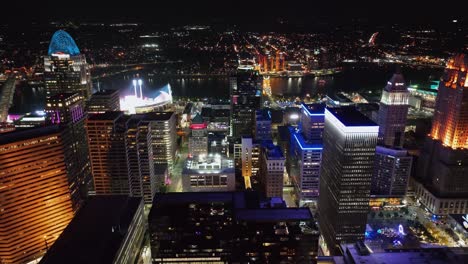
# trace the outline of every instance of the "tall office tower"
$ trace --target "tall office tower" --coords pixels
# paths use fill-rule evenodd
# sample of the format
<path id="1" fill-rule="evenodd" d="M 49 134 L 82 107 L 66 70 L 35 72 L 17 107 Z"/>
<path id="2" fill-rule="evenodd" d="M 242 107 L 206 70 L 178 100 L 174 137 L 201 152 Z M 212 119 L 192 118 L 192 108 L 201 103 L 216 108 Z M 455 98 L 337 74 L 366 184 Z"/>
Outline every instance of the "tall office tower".
<path id="1" fill-rule="evenodd" d="M 90 99 L 92 91 L 92 84 L 90 70 L 85 58 L 84 54 L 81 53 L 72 37 L 66 32 L 62 30 L 58 30 L 52 37 L 48 51 L 48 55 L 44 59 L 44 76 L 46 92 L 47 97 L 60 93 L 78 93 L 87 101 Z"/>
<path id="2" fill-rule="evenodd" d="M 270 140 L 272 139 L 271 126 L 272 121 L 271 120 L 271 115 L 270 111 L 266 109 L 261 109 L 263 110 L 257 110 L 256 112 L 255 125 L 255 131 L 254 135 L 256 140 Z"/>
<path id="3" fill-rule="evenodd" d="M 245 184 L 245 188 L 252 188 L 252 183 L 251 178 L 257 176 L 260 168 L 260 145 L 249 136 L 242 136 L 241 143 L 240 151 L 242 170 L 242 175 L 244 179 Z M 255 178 L 254 182 L 258 181 Z"/>
<path id="4" fill-rule="evenodd" d="M 310 205 L 316 208 L 317 199 L 319 195 L 319 191 L 320 169 L 322 157 L 323 143 L 322 137 L 323 133 L 325 118 L 325 104 L 302 104 L 301 109 L 301 125 L 298 131 L 291 130 L 291 169 L 289 174 L 292 178 L 298 199 L 299 206 Z"/>
<path id="5" fill-rule="evenodd" d="M 243 135 L 252 135 L 255 123 L 255 111 L 261 107 L 262 76 L 251 66 L 241 66 L 237 69 L 237 73 L 235 77 L 231 77 L 230 82 L 231 108 L 231 136 L 234 138 L 239 138 Z"/>
<path id="6" fill-rule="evenodd" d="M 2 263 L 26 263 L 43 255 L 48 247 L 52 245 L 71 220 L 74 214 L 69 187 L 67 171 L 67 157 L 64 150 L 65 139 L 61 129 L 56 126 L 50 126 L 2 134 L 0 138 L 0 203 L 2 207 L 0 221 L 0 231 L 2 235 L 0 242 L 0 259 Z"/>
<path id="7" fill-rule="evenodd" d="M 66 144 L 66 150 L 65 154 L 70 157 L 67 164 L 67 170 L 69 177 L 70 188 L 72 192 L 72 199 L 74 211 L 78 209 L 83 199 L 87 194 L 87 192 L 93 189 L 88 146 L 85 127 L 84 125 L 86 117 L 84 110 L 84 104 L 82 96 L 77 93 L 59 93 L 46 98 L 46 106 L 45 110 L 49 117 L 52 124 L 56 124 L 64 128 L 63 132 L 68 134 L 67 138 L 71 141 Z"/>
<path id="8" fill-rule="evenodd" d="M 152 143 L 153 159 L 155 166 L 165 164 L 171 168 L 173 165 L 177 148 L 176 119 L 176 116 L 174 112 L 152 112 L 144 115 L 144 120 L 150 122 Z M 162 180 L 159 178 L 158 182 Z"/>
<path id="9" fill-rule="evenodd" d="M 196 156 L 204 154 L 208 154 L 208 143 L 207 124 L 198 113 L 192 120 L 190 127 L 189 146 L 189 154 L 192 156 Z"/>
<path id="10" fill-rule="evenodd" d="M 375 151 L 378 138 L 379 127 L 373 122 L 353 107 L 330 108 L 325 110 L 325 126 L 323 136 L 324 147 L 321 167 L 320 192 L 318 205 L 320 229 L 325 243 L 331 253 L 339 252 L 339 244 L 343 242 L 349 243 L 364 239 L 364 235 L 369 207 L 371 181 L 373 170 Z"/>
<path id="11" fill-rule="evenodd" d="M 90 115 L 86 121 L 86 128 L 88 140 L 91 165 L 95 192 L 97 195 L 122 194 L 130 194 L 128 171 L 127 163 L 125 139 L 126 123 L 127 118 L 123 116 L 123 112 L 108 112 L 100 114 Z"/>
<path id="12" fill-rule="evenodd" d="M 408 155 L 407 151 L 402 148 L 404 141 L 404 132 L 406 123 L 409 104 L 409 94 L 402 73 L 396 72 L 387 84 L 383 91 L 378 115 L 379 133 L 379 144 L 383 146 L 376 147 L 376 154 L 374 168 L 374 174 L 372 178 L 372 182 L 371 195 L 378 197 L 393 197 L 402 198 L 406 193 L 407 185 L 411 170 L 412 161 L 412 157 Z"/>
<path id="13" fill-rule="evenodd" d="M 185 192 L 161 194 L 155 197 L 148 219 L 150 238 L 151 252 L 153 263 L 316 263 L 318 244 L 318 230 L 309 208 L 261 208 L 257 192 L 205 192 L 189 193 Z"/>
<path id="14" fill-rule="evenodd" d="M 156 192 L 157 182 L 154 171 L 153 155 L 151 126 L 148 121 L 144 120 L 144 116 L 140 115 L 134 115 L 127 123 L 127 130 L 125 134 L 126 138 L 126 150 L 128 166 L 128 171 L 131 195 L 137 197 L 143 197 L 145 204 L 151 204 L 153 198 Z"/>
<path id="15" fill-rule="evenodd" d="M 120 111 L 120 103 L 119 90 L 102 90 L 92 94 L 91 98 L 87 105 L 87 112 L 91 114 L 94 113 L 103 113 L 109 111 Z"/>
<path id="16" fill-rule="evenodd" d="M 283 190 L 284 172 L 285 158 L 282 152 L 280 147 L 273 144 L 269 144 L 269 145 L 262 147 L 261 150 L 260 180 L 266 197 L 283 197 Z"/>
<path id="17" fill-rule="evenodd" d="M 381 99 L 378 117 L 379 133 L 379 137 L 381 141 L 381 145 L 393 147 L 402 147 L 404 142 L 404 135 L 409 105 L 408 103 L 409 99 L 409 92 L 402 74 L 397 71 L 387 83 L 383 91 Z"/>
<path id="18" fill-rule="evenodd" d="M 468 57 L 464 54 L 460 54 L 449 60 L 439 86 L 431 132 L 426 142 L 418 162 L 419 179 L 421 183 L 417 188 L 417 195 L 426 206 L 435 214 L 460 213 L 468 213 L 468 167 L 468 79 L 467 75 L 468 63 Z"/>
<path id="19" fill-rule="evenodd" d="M 412 157 L 408 155 L 407 150 L 394 148 L 389 148 L 381 146 L 377 146 L 374 167 L 374 174 L 372 178 L 371 195 L 379 197 L 393 197 L 402 198 L 406 193 L 407 187 L 412 165 Z"/>

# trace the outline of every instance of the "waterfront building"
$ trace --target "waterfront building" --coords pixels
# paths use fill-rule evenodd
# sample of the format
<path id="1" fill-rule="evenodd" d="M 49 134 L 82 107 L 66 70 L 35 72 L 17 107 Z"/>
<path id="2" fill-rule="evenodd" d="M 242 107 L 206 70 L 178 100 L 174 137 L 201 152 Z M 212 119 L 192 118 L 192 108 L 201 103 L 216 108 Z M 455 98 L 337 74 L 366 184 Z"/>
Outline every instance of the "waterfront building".
<path id="1" fill-rule="evenodd" d="M 90 69 L 86 61 L 85 55 L 81 53 L 72 37 L 66 32 L 62 30 L 58 30 L 53 35 L 49 45 L 48 56 L 44 56 L 44 76 L 46 96 L 51 96 L 60 93 L 77 93 L 84 98 L 85 103 L 90 99 L 92 91 L 92 84 L 90 72 Z"/>

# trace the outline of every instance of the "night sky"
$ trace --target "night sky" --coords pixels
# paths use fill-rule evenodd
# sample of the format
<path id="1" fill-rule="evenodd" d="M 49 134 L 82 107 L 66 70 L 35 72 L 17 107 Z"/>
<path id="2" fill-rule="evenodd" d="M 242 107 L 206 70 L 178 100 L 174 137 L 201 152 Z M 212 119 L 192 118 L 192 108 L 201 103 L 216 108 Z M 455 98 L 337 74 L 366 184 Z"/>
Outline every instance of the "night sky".
<path id="1" fill-rule="evenodd" d="M 0 18 L 3 22 L 15 23 L 20 25 L 31 22 L 45 22 L 53 20 L 106 21 L 132 21 L 162 24 L 200 23 L 268 24 L 280 21 L 284 22 L 308 25 L 323 21 L 334 23 L 347 23 L 353 20 L 363 20 L 368 23 L 408 23 L 417 24 L 446 22 L 451 19 L 463 19 L 463 9 L 461 4 L 442 2 L 438 6 L 431 1 L 407 1 L 395 0 L 355 1 L 357 0 L 341 1 L 328 0 L 324 1 L 309 0 L 291 1 L 246 1 L 242 0 L 238 1 L 227 0 L 209 1 L 204 0 L 196 1 L 153 0 L 149 1 L 119 1 L 97 0 L 55 1 L 45 0 L 32 2 L 26 1 L 8 1 L 2 4 L 2 14 Z"/>

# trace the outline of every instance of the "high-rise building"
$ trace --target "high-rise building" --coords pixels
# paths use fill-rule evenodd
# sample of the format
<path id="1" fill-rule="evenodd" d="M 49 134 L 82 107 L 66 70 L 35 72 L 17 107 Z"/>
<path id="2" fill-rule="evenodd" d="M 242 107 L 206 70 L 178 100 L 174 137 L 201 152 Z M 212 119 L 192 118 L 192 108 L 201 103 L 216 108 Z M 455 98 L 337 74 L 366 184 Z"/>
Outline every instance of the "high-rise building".
<path id="1" fill-rule="evenodd" d="M 53 35 L 49 45 L 48 54 L 44 59 L 44 76 L 46 92 L 47 97 L 60 93 L 79 93 L 84 99 L 86 101 L 90 99 L 92 91 L 92 85 L 89 66 L 86 61 L 84 54 L 81 53 L 72 37 L 67 32 L 60 30 Z"/>
<path id="2" fill-rule="evenodd" d="M 322 237 L 327 247 L 324 251 L 334 253 L 339 251 L 339 244 L 343 242 L 355 242 L 364 239 L 364 235 L 369 207 L 370 194 L 375 152 L 378 136 L 379 127 L 373 122 L 353 107 L 330 108 L 325 110 L 325 126 L 323 136 L 324 143 L 321 170 L 319 204 L 318 202 L 320 228 Z"/>
<path id="3" fill-rule="evenodd" d="M 265 195 L 270 198 L 275 197 L 283 197 L 283 187 L 285 167 L 285 158 L 280 147 L 272 144 L 261 147 L 260 174 L 260 179 Z"/>
<path id="4" fill-rule="evenodd" d="M 295 188 L 296 194 L 298 198 L 299 206 L 307 205 L 316 205 L 319 194 L 320 167 L 321 165 L 323 145 L 323 132 L 325 120 L 325 104 L 302 104 L 301 109 L 301 118 L 300 129 L 297 131 L 291 130 L 291 160 L 293 164 L 291 164 L 292 169 L 289 174 L 292 178 Z"/>
<path id="5" fill-rule="evenodd" d="M 378 117 L 379 135 L 381 145 L 393 147 L 402 147 L 404 142 L 404 135 L 409 105 L 408 103 L 409 99 L 409 92 L 402 74 L 397 71 L 387 83 L 382 93 L 380 104 Z"/>
<path id="6" fill-rule="evenodd" d="M 397 71 L 387 83 L 383 91 L 378 114 L 379 136 L 379 147 L 376 148 L 376 154 L 372 182 L 371 195 L 378 197 L 397 197 L 402 198 L 406 193 L 407 186 L 412 164 L 412 157 L 408 155 L 407 151 L 402 148 L 404 141 L 404 134 L 409 104 L 409 92 L 402 74 Z"/>
<path id="7" fill-rule="evenodd" d="M 87 112 L 91 114 L 94 113 L 103 113 L 109 111 L 120 111 L 120 103 L 119 90 L 102 90 L 92 94 L 91 98 L 87 105 Z"/>
<path id="8" fill-rule="evenodd" d="M 130 194 L 127 160 L 126 151 L 125 138 L 126 124 L 127 118 L 123 116 L 123 112 L 108 112 L 100 114 L 96 114 L 89 116 L 86 122 L 86 128 L 89 146 L 89 150 L 93 179 L 95 193 L 99 195 L 106 194 L 106 195 L 115 194 Z"/>
<path id="9" fill-rule="evenodd" d="M 272 126 L 271 114 L 269 110 L 267 109 L 263 109 L 261 110 L 257 110 L 256 112 L 255 125 L 255 131 L 254 135 L 256 140 L 271 140 L 272 138 L 271 126 Z"/>
<path id="10" fill-rule="evenodd" d="M 74 211 L 78 209 L 83 199 L 87 194 L 87 192 L 93 189 L 89 155 L 88 145 L 84 123 L 86 118 L 86 114 L 84 110 L 84 104 L 82 96 L 77 93 L 58 93 L 46 98 L 46 106 L 45 110 L 52 124 L 56 124 L 64 128 L 63 132 L 67 134 L 66 138 L 70 140 L 65 146 L 66 150 L 65 155 L 69 156 L 67 164 L 67 171 L 69 175 L 70 190 L 72 191 L 72 199 Z"/>
<path id="11" fill-rule="evenodd" d="M 54 244 L 50 248 L 40 262 L 42 264 L 58 264 L 62 263 L 75 264 L 80 264 L 85 263 L 89 264 L 112 263 L 116 264 L 141 263 L 147 263 L 148 259 L 141 259 L 142 247 L 146 232 L 146 218 L 144 215 L 144 205 L 141 198 L 118 195 L 107 195 L 105 196 L 97 196 L 91 197 L 70 223 Z"/>
<path id="12" fill-rule="evenodd" d="M 152 143 L 152 135 L 151 126 L 148 121 L 144 120 L 144 116 L 140 115 L 135 115 L 127 123 L 127 130 L 125 134 L 126 140 L 126 150 L 128 166 L 129 183 L 132 196 L 139 197 L 143 197 L 145 204 L 151 204 L 153 198 L 156 192 L 157 183 L 154 172 L 153 152 Z"/>
<path id="13" fill-rule="evenodd" d="M 177 148 L 176 120 L 176 116 L 174 112 L 153 112 L 151 113 L 144 114 L 144 120 L 150 122 L 151 131 L 152 135 L 151 136 L 153 152 L 153 160 L 156 167 L 159 164 L 165 164 L 172 168 Z"/>
<path id="14" fill-rule="evenodd" d="M 241 141 L 240 148 L 237 148 L 237 151 L 240 151 L 241 166 L 242 170 L 242 175 L 244 179 L 246 189 L 247 188 L 252 188 L 252 183 L 251 178 L 257 176 L 260 168 L 260 153 L 261 151 L 260 144 L 252 139 L 252 137 L 248 136 L 242 136 Z"/>
<path id="15" fill-rule="evenodd" d="M 198 113 L 192 120 L 190 127 L 189 146 L 189 154 L 193 156 L 204 155 L 208 154 L 208 143 L 207 124 Z"/>
<path id="16" fill-rule="evenodd" d="M 468 213 L 468 170 L 468 79 L 467 75 L 468 63 L 468 57 L 464 54 L 459 54 L 448 61 L 445 71 L 439 86 L 431 132 L 425 143 L 424 147 L 418 160 L 418 181 L 416 189 L 417 198 L 435 214 L 462 213 Z"/>
<path id="17" fill-rule="evenodd" d="M 204 192 L 235 191 L 235 175 L 234 160 L 224 157 L 219 154 L 211 154 L 203 154 L 186 160 L 182 173 L 182 183 L 184 191 L 189 192 Z"/>
<path id="18" fill-rule="evenodd" d="M 0 83 L 0 123 L 5 122 L 7 121 L 8 117 L 8 112 L 12 104 L 16 86 L 16 79 L 14 75 L 12 75 L 7 79 L 5 83 Z"/>
<path id="19" fill-rule="evenodd" d="M 65 155 L 65 146 L 67 142 L 64 134 L 58 126 L 50 126 L 3 134 L 0 138 L 0 177 L 1 181 L 0 194 L 0 204 L 2 205 L 0 221 L 0 232 L 2 236 L 0 243 L 0 259 L 2 263 L 26 263 L 43 255 L 48 247 L 52 245 L 73 217 L 73 211 L 67 171 L 67 164 L 69 156 Z"/>
<path id="20" fill-rule="evenodd" d="M 196 193 L 169 193 L 156 196 L 148 218 L 153 263 L 247 263 L 315 263 L 317 257 L 318 241 L 318 231 L 309 208 L 262 208 L 256 192 L 198 192 Z"/>
<path id="21" fill-rule="evenodd" d="M 254 131 L 255 119 L 255 111 L 260 108 L 262 103 L 261 100 L 262 92 L 262 77 L 257 70 L 256 70 L 251 66 L 239 66 L 236 76 L 230 78 L 231 110 L 231 136 L 234 138 L 239 138 L 244 135 L 252 135 Z"/>
<path id="22" fill-rule="evenodd" d="M 407 150 L 402 149 L 388 148 L 381 146 L 377 146 L 376 151 L 374 167 L 374 174 L 372 178 L 371 195 L 379 197 L 395 197 L 402 198 L 406 193 L 407 187 L 412 165 L 412 157 L 408 155 Z"/>

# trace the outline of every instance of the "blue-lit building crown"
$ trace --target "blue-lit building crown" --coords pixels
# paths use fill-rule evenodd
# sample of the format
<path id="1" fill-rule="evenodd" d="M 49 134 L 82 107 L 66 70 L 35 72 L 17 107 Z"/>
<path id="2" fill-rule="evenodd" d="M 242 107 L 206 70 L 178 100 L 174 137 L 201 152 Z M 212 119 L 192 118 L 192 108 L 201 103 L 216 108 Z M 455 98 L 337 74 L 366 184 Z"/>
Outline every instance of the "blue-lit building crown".
<path id="1" fill-rule="evenodd" d="M 79 55 L 80 51 L 72 37 L 65 31 L 63 30 L 59 30 L 54 33 L 54 34 L 51 39 L 49 46 L 48 53 L 49 56 L 55 53 L 63 53 L 68 54 L 71 56 Z"/>

